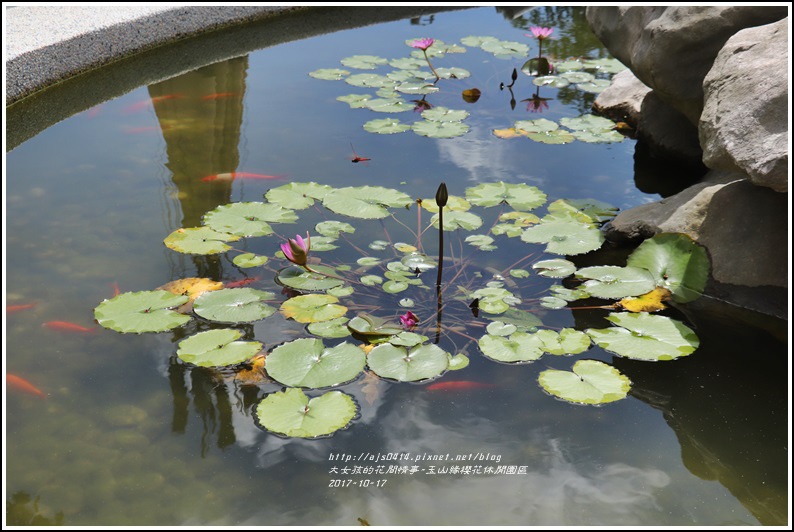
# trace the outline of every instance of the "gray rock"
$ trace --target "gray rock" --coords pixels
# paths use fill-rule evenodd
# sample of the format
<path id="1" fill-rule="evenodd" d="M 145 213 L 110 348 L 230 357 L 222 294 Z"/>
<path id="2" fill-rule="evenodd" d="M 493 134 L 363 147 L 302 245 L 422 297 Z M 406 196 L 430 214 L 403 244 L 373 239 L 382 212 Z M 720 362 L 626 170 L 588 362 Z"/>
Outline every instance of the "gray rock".
<path id="1" fill-rule="evenodd" d="M 629 67 L 642 82 L 656 91 L 659 97 L 683 113 L 693 125 L 697 125 L 703 105 L 702 83 L 721 48 L 730 37 L 741 29 L 767 24 L 783 19 L 788 15 L 788 6 L 674 6 L 670 7 L 648 6 L 636 7 L 616 6 L 592 7 L 586 9 L 587 20 L 596 35 L 616 58 Z"/>
<path id="2" fill-rule="evenodd" d="M 698 131 L 683 114 L 659 98 L 656 91 L 650 91 L 643 100 L 636 130 L 637 138 L 646 142 L 651 150 L 651 154 L 655 159 L 668 160 L 692 167 L 701 165 L 703 155 L 698 136 Z"/>
<path id="3" fill-rule="evenodd" d="M 788 188 L 788 84 L 787 67 L 789 63 L 788 18 L 769 25 L 742 30 L 730 38 L 718 55 L 704 82 L 704 109 L 700 119 L 699 135 L 704 154 L 704 163 L 711 168 L 747 173 L 754 184 L 770 187 L 777 192 L 786 192 Z"/>
<path id="4" fill-rule="evenodd" d="M 635 128 L 639 121 L 642 102 L 651 89 L 643 83 L 629 70 L 625 70 L 614 75 L 610 86 L 598 95 L 593 105 L 593 110 L 596 114 L 607 117 L 615 121 L 623 121 Z"/>

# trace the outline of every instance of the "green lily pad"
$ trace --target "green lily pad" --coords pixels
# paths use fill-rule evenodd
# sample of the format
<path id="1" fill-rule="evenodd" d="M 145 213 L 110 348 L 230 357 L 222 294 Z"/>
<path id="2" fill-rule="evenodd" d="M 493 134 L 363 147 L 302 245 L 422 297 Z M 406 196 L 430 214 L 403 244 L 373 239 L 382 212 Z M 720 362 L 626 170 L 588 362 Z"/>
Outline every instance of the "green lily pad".
<path id="1" fill-rule="evenodd" d="M 448 370 L 453 371 L 463 369 L 469 365 L 470 361 L 466 355 L 460 353 L 452 357 L 450 353 L 448 356 Z"/>
<path id="2" fill-rule="evenodd" d="M 546 133 L 557 130 L 559 126 L 556 122 L 546 119 L 537 119 L 533 120 L 519 120 L 514 123 L 514 129 L 521 130 L 527 133 Z"/>
<path id="3" fill-rule="evenodd" d="M 444 231 L 453 231 L 457 229 L 464 229 L 467 231 L 473 231 L 482 227 L 482 218 L 471 212 L 451 211 L 447 212 L 445 209 L 444 214 Z M 430 220 L 433 227 L 438 228 L 438 222 L 439 218 L 438 214 L 434 214 Z"/>
<path id="4" fill-rule="evenodd" d="M 573 134 L 576 139 L 583 142 L 592 143 L 613 143 L 622 142 L 626 139 L 620 132 L 613 130 L 609 131 L 574 131 Z"/>
<path id="5" fill-rule="evenodd" d="M 685 234 L 677 233 L 661 233 L 643 242 L 628 258 L 627 265 L 647 270 L 654 278 L 656 285 L 670 290 L 673 300 L 680 303 L 690 302 L 698 298 L 702 293 L 708 280 L 710 261 L 706 250 Z"/>
<path id="6" fill-rule="evenodd" d="M 584 66 L 582 62 L 577 60 L 571 61 L 566 61 L 555 64 L 555 67 L 558 72 L 567 72 L 583 70 Z"/>
<path id="7" fill-rule="evenodd" d="M 122 333 L 162 332 L 181 326 L 190 321 L 190 317 L 172 310 L 189 301 L 189 297 L 185 295 L 179 295 L 163 290 L 128 292 L 120 294 L 109 300 L 105 300 L 94 309 L 94 316 L 98 324 L 106 328 Z"/>
<path id="8" fill-rule="evenodd" d="M 436 72 L 441 79 L 463 79 L 467 78 L 471 76 L 471 72 L 465 69 L 459 67 L 455 67 L 449 68 L 441 67 L 436 69 Z"/>
<path id="9" fill-rule="evenodd" d="M 552 259 L 540 261 L 532 265 L 532 268 L 541 276 L 553 278 L 563 278 L 570 275 L 576 271 L 576 267 L 574 263 L 564 259 Z"/>
<path id="10" fill-rule="evenodd" d="M 412 111 L 414 107 L 413 105 L 401 99 L 393 98 L 379 98 L 367 101 L 365 107 L 376 112 L 391 113 L 395 113 L 408 111 Z"/>
<path id="11" fill-rule="evenodd" d="M 291 318 L 300 323 L 310 323 L 328 321 L 342 316 L 346 313 L 347 308 L 343 306 L 334 304 L 340 301 L 336 297 L 325 294 L 309 294 L 290 298 L 281 305 L 280 309 L 283 315 L 287 318 Z"/>
<path id="12" fill-rule="evenodd" d="M 600 229 L 589 224 L 583 224 L 574 222 L 556 221 L 554 222 L 545 222 L 526 229 L 521 236 L 521 241 L 532 243 L 547 243 L 546 252 L 564 255 L 576 255 L 599 249 L 604 241 L 604 237 Z"/>
<path id="13" fill-rule="evenodd" d="M 395 91 L 405 94 L 414 94 L 425 95 L 435 93 L 439 91 L 438 87 L 426 81 L 423 80 L 419 81 L 410 81 L 401 83 L 395 87 Z"/>
<path id="14" fill-rule="evenodd" d="M 345 342 L 330 348 L 326 347 L 321 339 L 313 338 L 301 338 L 281 345 L 272 350 L 265 359 L 265 367 L 269 376 L 278 382 L 292 387 L 315 388 L 334 386 L 352 381 L 364 370 L 366 356 L 363 350 L 352 344 Z"/>
<path id="15" fill-rule="evenodd" d="M 547 75 L 545 76 L 539 76 L 533 78 L 532 83 L 537 86 L 549 86 L 553 88 L 564 88 L 568 86 L 571 82 L 567 79 L 563 77 L 552 75 Z"/>
<path id="16" fill-rule="evenodd" d="M 512 224 L 500 223 L 502 224 L 496 224 L 491 230 L 492 234 L 499 236 L 500 235 L 505 235 L 511 238 L 519 236 L 523 233 L 524 229 L 523 227 Z"/>
<path id="17" fill-rule="evenodd" d="M 216 231 L 207 227 L 199 227 L 197 228 L 181 228 L 176 230 L 164 239 L 164 244 L 171 249 L 183 253 L 205 255 L 221 253 L 227 251 L 232 248 L 225 243 L 239 240 L 241 237 L 237 235 Z"/>
<path id="18" fill-rule="evenodd" d="M 311 291 L 309 292 L 323 291 L 340 286 L 345 283 L 343 280 L 327 276 L 320 273 L 309 272 L 296 266 L 290 266 L 279 271 L 276 279 L 279 284 L 301 291 Z M 315 267 L 318 271 L 322 268 Z"/>
<path id="19" fill-rule="evenodd" d="M 425 110 L 421 114 L 422 118 L 429 121 L 440 122 L 450 122 L 461 121 L 469 116 L 469 112 L 462 110 L 455 110 L 440 106 Z"/>
<path id="20" fill-rule="evenodd" d="M 566 301 L 573 301 L 581 299 L 585 299 L 591 297 L 591 296 L 587 291 L 579 289 L 570 289 L 560 286 L 551 286 L 550 289 L 554 296 L 562 299 Z"/>
<path id="21" fill-rule="evenodd" d="M 375 69 L 379 66 L 388 63 L 387 59 L 371 55 L 355 55 L 342 59 L 340 62 L 346 67 L 367 70 Z"/>
<path id="22" fill-rule="evenodd" d="M 618 208 L 607 203 L 592 199 L 575 200 L 567 199 L 560 199 L 551 203 L 548 208 L 549 213 L 570 215 L 570 218 L 579 221 L 598 223 L 602 223 L 611 219 L 617 214 Z"/>
<path id="23" fill-rule="evenodd" d="M 525 310 L 511 308 L 499 316 L 499 321 L 508 324 L 513 324 L 522 332 L 534 332 L 538 327 L 544 325 L 536 314 Z"/>
<path id="24" fill-rule="evenodd" d="M 570 355 L 582 353 L 588 349 L 591 344 L 591 340 L 589 336 L 583 332 L 570 328 L 564 328 L 558 332 L 548 329 L 540 330 L 536 334 L 541 341 L 543 351 L 555 355 Z"/>
<path id="25" fill-rule="evenodd" d="M 364 313 L 362 313 L 350 320 L 347 325 L 351 332 L 364 338 L 371 343 L 375 343 L 379 340 L 384 340 L 389 337 L 400 334 L 404 330 L 401 326 L 395 322 Z"/>
<path id="26" fill-rule="evenodd" d="M 539 385 L 550 394 L 566 401 L 577 404 L 604 404 L 626 398 L 632 382 L 615 368 L 597 360 L 581 360 L 574 363 L 573 372 L 549 369 L 539 373 Z"/>
<path id="27" fill-rule="evenodd" d="M 665 316 L 655 315 L 644 313 L 612 313 L 606 318 L 618 326 L 605 329 L 589 329 L 585 331 L 597 345 L 608 351 L 624 357 L 640 360 L 669 360 L 688 355 L 695 351 L 699 345 L 699 338 L 689 327 L 678 321 Z"/>
<path id="28" fill-rule="evenodd" d="M 256 407 L 257 422 L 268 431 L 288 437 L 297 437 L 310 439 L 328 436 L 339 430 L 347 427 L 358 414 L 358 407 L 351 397 L 339 391 L 331 391 L 310 400 L 300 389 L 291 388 L 267 395 Z"/>
<path id="29" fill-rule="evenodd" d="M 408 283 L 403 281 L 389 280 L 382 285 L 383 291 L 390 294 L 393 294 L 401 292 L 407 289 L 409 285 Z"/>
<path id="30" fill-rule="evenodd" d="M 511 269 L 509 273 L 511 277 L 523 279 L 524 278 L 529 278 L 531 274 L 530 273 L 529 271 L 522 269 Z"/>
<path id="31" fill-rule="evenodd" d="M 512 334 L 517 331 L 517 327 L 512 324 L 507 324 L 503 322 L 499 321 L 494 321 L 489 324 L 486 328 L 487 334 L 495 336 L 508 336 Z"/>
<path id="32" fill-rule="evenodd" d="M 389 338 L 389 343 L 396 346 L 409 347 L 413 347 L 422 344 L 428 340 L 427 336 L 422 335 L 408 331 L 403 331 Z"/>
<path id="33" fill-rule="evenodd" d="M 554 309 L 558 309 L 565 308 L 568 302 L 565 300 L 558 297 L 552 296 L 546 296 L 541 298 L 540 299 L 540 304 L 545 308 Z"/>
<path id="34" fill-rule="evenodd" d="M 244 253 L 235 257 L 232 261 L 234 264 L 242 268 L 249 268 L 261 266 L 268 262 L 268 257 L 251 253 Z"/>
<path id="35" fill-rule="evenodd" d="M 383 278 L 377 275 L 365 275 L 360 278 L 361 283 L 367 286 L 373 286 L 377 284 L 379 285 L 383 283 Z"/>
<path id="36" fill-rule="evenodd" d="M 336 100 L 344 102 L 349 104 L 350 108 L 362 108 L 366 107 L 366 102 L 373 99 L 373 96 L 368 94 L 350 94 L 337 97 Z"/>
<path id="37" fill-rule="evenodd" d="M 401 259 L 401 263 L 409 270 L 414 273 L 418 271 L 420 273 L 437 268 L 437 260 L 430 257 L 423 253 L 417 252 L 412 252 Z"/>
<path id="38" fill-rule="evenodd" d="M 616 59 L 612 58 L 603 58 L 599 59 L 589 59 L 582 62 L 585 69 L 595 69 L 600 72 L 604 72 L 614 74 L 627 70 L 627 67 L 622 63 Z"/>
<path id="39" fill-rule="evenodd" d="M 275 313 L 276 309 L 264 302 L 275 298 L 275 294 L 251 288 L 230 288 L 206 292 L 195 299 L 193 309 L 196 314 L 206 319 L 223 323 L 229 323 L 252 322 L 266 318 Z"/>
<path id="40" fill-rule="evenodd" d="M 496 249 L 496 246 L 493 245 L 494 239 L 487 235 L 481 235 L 471 235 L 465 238 L 465 242 L 481 250 L 486 251 L 490 251 Z"/>
<path id="41" fill-rule="evenodd" d="M 520 299 L 516 298 L 510 291 L 500 287 L 485 287 L 477 290 L 470 294 L 470 298 L 479 299 L 479 307 L 481 311 L 491 314 L 501 314 L 508 310 L 513 305 L 520 303 Z"/>
<path id="42" fill-rule="evenodd" d="M 408 58 L 400 58 L 392 60 L 389 63 L 390 66 L 397 69 L 408 70 L 415 70 L 427 66 L 427 64 L 424 58 L 417 58 L 412 57 Z"/>
<path id="43" fill-rule="evenodd" d="M 354 86 L 368 88 L 394 87 L 394 82 L 385 76 L 372 73 L 362 73 L 360 74 L 355 74 L 345 78 L 345 82 Z"/>
<path id="44" fill-rule="evenodd" d="M 315 227 L 315 230 L 322 235 L 331 238 L 337 238 L 341 232 L 353 234 L 355 232 L 355 228 L 350 223 L 329 220 L 318 223 Z M 312 250 L 314 246 L 314 239 L 312 239 Z"/>
<path id="45" fill-rule="evenodd" d="M 467 36 L 460 40 L 461 44 L 468 46 L 477 47 L 481 47 L 485 42 L 492 41 L 499 41 L 498 37 L 490 36 Z"/>
<path id="46" fill-rule="evenodd" d="M 601 92 L 608 88 L 612 82 L 608 80 L 596 79 L 589 82 L 581 83 L 577 84 L 577 88 L 585 92 L 590 93 L 596 94 Z"/>
<path id="47" fill-rule="evenodd" d="M 390 216 L 387 207 L 404 207 L 413 203 L 413 198 L 403 193 L 392 189 L 376 186 L 364 186 L 360 187 L 348 187 L 336 189 L 325 196 L 323 203 L 328 209 L 336 213 L 356 218 L 367 219 L 378 219 Z"/>
<path id="48" fill-rule="evenodd" d="M 399 119 L 391 118 L 386 118 L 382 119 L 376 119 L 366 122 L 363 126 L 364 129 L 369 132 L 379 134 L 392 134 L 401 133 L 411 129 L 410 125 L 401 123 Z"/>
<path id="49" fill-rule="evenodd" d="M 542 342 L 536 335 L 524 332 L 516 332 L 508 337 L 487 334 L 480 338 L 478 342 L 479 348 L 486 357 L 499 362 L 512 363 L 517 363 L 530 362 L 538 359 L 543 355 Z"/>
<path id="50" fill-rule="evenodd" d="M 311 334 L 325 338 L 340 338 L 350 336 L 350 331 L 347 326 L 348 318 L 344 317 L 341 317 L 322 322 L 311 323 L 306 327 Z"/>
<path id="51" fill-rule="evenodd" d="M 241 341 L 236 341 L 244 334 L 240 331 L 229 329 L 218 329 L 198 333 L 181 341 L 176 354 L 182 361 L 202 367 L 220 367 L 240 364 L 248 360 L 260 352 L 263 346 L 261 342 Z"/>
<path id="52" fill-rule="evenodd" d="M 302 183 L 293 182 L 269 190 L 265 196 L 270 203 L 278 205 L 286 209 L 302 210 L 313 205 L 315 200 L 321 201 L 333 188 L 326 185 L 321 185 L 314 182 Z"/>
<path id="53" fill-rule="evenodd" d="M 484 51 L 494 54 L 498 58 L 505 59 L 526 57 L 529 51 L 529 47 L 525 44 L 513 41 L 491 40 L 482 42 L 480 46 Z"/>
<path id="54" fill-rule="evenodd" d="M 452 138 L 464 135 L 469 131 L 469 126 L 460 122 L 439 122 L 423 120 L 415 122 L 412 127 L 413 131 L 419 135 L 434 138 Z"/>
<path id="55" fill-rule="evenodd" d="M 521 183 L 515 184 L 500 182 L 496 183 L 484 183 L 474 187 L 467 188 L 465 194 L 468 201 L 475 205 L 486 207 L 492 207 L 505 202 L 518 211 L 531 210 L 545 203 L 547 196 L 536 187 Z"/>
<path id="56" fill-rule="evenodd" d="M 587 72 L 577 71 L 567 71 L 560 74 L 560 77 L 572 83 L 583 83 L 593 81 L 596 77 L 592 74 Z"/>
<path id="57" fill-rule="evenodd" d="M 529 133 L 525 136 L 531 140 L 538 142 L 557 145 L 558 144 L 567 144 L 572 142 L 577 139 L 572 133 L 558 128 L 557 130 L 537 133 Z"/>
<path id="58" fill-rule="evenodd" d="M 371 370 L 382 378 L 391 379 L 403 382 L 412 382 L 435 378 L 448 369 L 449 363 L 448 353 L 434 344 L 427 344 L 408 350 L 402 347 L 395 346 L 389 343 L 385 343 L 374 347 L 367 356 L 367 363 Z"/>
<path id="59" fill-rule="evenodd" d="M 339 247 L 333 243 L 336 241 L 336 237 L 318 236 L 311 236 L 311 251 L 314 252 L 328 251 L 333 250 Z"/>
<path id="60" fill-rule="evenodd" d="M 471 203 L 461 196 L 449 195 L 448 198 L 447 203 L 444 208 L 444 212 L 453 211 L 458 211 L 463 212 L 471 209 Z M 421 204 L 422 208 L 432 213 L 436 213 L 439 212 L 439 208 L 435 201 L 435 198 L 428 198 L 422 200 Z"/>
<path id="61" fill-rule="evenodd" d="M 334 68 L 326 68 L 322 69 L 319 69 L 309 73 L 309 76 L 313 77 L 317 79 L 328 80 L 339 80 L 343 79 L 351 73 L 347 70 Z"/>
<path id="62" fill-rule="evenodd" d="M 381 260 L 375 257 L 361 257 L 356 261 L 358 265 L 365 266 L 374 266 L 380 264 Z M 385 242 L 385 245 L 389 245 L 388 242 Z M 381 249 L 385 249 L 385 246 L 383 248 Z"/>
<path id="63" fill-rule="evenodd" d="M 588 279 L 581 288 L 595 297 L 610 299 L 620 299 L 630 296 L 638 296 L 649 292 L 654 289 L 656 285 L 653 277 L 647 270 L 633 267 L 605 266 L 594 266 L 580 269 L 576 273 L 577 278 Z"/>
<path id="64" fill-rule="evenodd" d="M 430 71 L 419 68 L 414 68 L 410 69 L 396 70 L 385 75 L 394 81 L 402 83 L 409 82 L 426 84 L 427 81 L 436 79 L 435 77 Z"/>
<path id="65" fill-rule="evenodd" d="M 244 202 L 224 205 L 220 206 L 204 215 L 203 223 L 215 231 L 242 236 L 262 236 L 271 235 L 273 231 L 268 222 L 277 223 L 295 223 L 299 217 L 290 209 L 286 209 L 280 205 L 258 202 Z"/>
<path id="66" fill-rule="evenodd" d="M 349 286 L 340 286 L 338 287 L 334 287 L 326 290 L 326 294 L 331 295 L 338 298 L 345 297 L 352 295 L 354 291 L 353 287 Z"/>

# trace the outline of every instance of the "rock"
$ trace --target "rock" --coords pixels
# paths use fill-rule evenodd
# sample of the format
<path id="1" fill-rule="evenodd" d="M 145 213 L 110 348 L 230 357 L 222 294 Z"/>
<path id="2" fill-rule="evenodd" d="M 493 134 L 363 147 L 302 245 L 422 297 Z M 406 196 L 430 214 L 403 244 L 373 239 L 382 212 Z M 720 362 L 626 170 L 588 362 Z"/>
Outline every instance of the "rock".
<path id="1" fill-rule="evenodd" d="M 718 55 L 704 81 L 704 106 L 699 125 L 700 142 L 703 147 L 705 164 L 711 168 L 748 173 L 753 183 L 781 192 L 788 191 L 788 78 L 786 74 L 789 62 L 788 47 L 788 18 L 769 25 L 742 30 L 729 39 Z"/>
<path id="2" fill-rule="evenodd" d="M 651 91 L 645 97 L 642 102 L 639 120 L 636 129 L 637 138 L 646 142 L 650 149 L 652 157 L 663 160 L 668 160 L 694 168 L 702 166 L 702 158 L 703 154 L 698 137 L 698 131 L 683 114 L 660 99 L 655 91 Z M 703 170 L 698 172 L 699 176 L 703 174 Z"/>
<path id="3" fill-rule="evenodd" d="M 617 122 L 624 121 L 635 129 L 639 121 L 642 102 L 651 89 L 644 84 L 629 70 L 625 70 L 614 75 L 610 86 L 598 95 L 593 105 L 593 111 L 600 116 L 604 116 Z"/>
<path id="4" fill-rule="evenodd" d="M 623 6 L 587 7 L 586 17 L 594 33 L 616 58 L 631 69 L 640 80 L 655 91 L 661 99 L 683 113 L 693 125 L 697 125 L 703 106 L 703 93 L 702 84 L 718 53 L 728 39 L 740 29 L 772 23 L 788 16 L 788 6 L 647 6 L 637 7 Z"/>
<path id="5" fill-rule="evenodd" d="M 745 174 L 733 173 L 711 170 L 703 181 L 661 201 L 633 208 L 619 214 L 605 227 L 606 239 L 619 243 L 634 243 L 662 232 L 678 232 L 687 234 L 708 250 L 712 265 L 712 281 L 706 291 L 707 295 L 777 317 L 787 317 L 785 301 L 788 292 L 787 215 L 787 197 L 770 189 L 753 185 Z"/>

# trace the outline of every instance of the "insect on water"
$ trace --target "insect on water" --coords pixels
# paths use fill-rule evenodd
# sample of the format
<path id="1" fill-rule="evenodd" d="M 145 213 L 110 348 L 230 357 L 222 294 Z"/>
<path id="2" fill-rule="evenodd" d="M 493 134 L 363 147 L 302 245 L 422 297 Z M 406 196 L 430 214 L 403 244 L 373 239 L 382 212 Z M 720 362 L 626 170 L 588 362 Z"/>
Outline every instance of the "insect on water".
<path id="1" fill-rule="evenodd" d="M 353 152 L 353 157 L 351 158 L 351 162 L 355 163 L 369 161 L 372 159 L 358 156 L 353 147 L 352 142 L 349 144 L 351 145 L 351 149 Z"/>

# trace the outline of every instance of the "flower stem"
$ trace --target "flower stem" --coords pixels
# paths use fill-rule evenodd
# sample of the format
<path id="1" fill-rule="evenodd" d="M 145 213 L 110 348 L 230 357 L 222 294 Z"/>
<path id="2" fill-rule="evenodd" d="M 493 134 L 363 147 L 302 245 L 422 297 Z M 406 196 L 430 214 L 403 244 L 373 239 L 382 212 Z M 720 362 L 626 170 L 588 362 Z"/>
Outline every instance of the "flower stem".
<path id="1" fill-rule="evenodd" d="M 440 77 L 430 62 L 427 54 L 426 50 L 423 50 L 424 55 L 429 67 L 430 67 L 433 73 L 436 77 L 436 79 L 434 83 L 437 83 L 440 79 Z"/>

